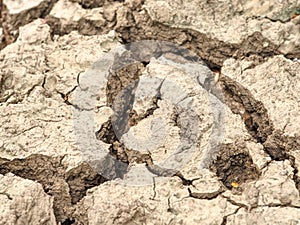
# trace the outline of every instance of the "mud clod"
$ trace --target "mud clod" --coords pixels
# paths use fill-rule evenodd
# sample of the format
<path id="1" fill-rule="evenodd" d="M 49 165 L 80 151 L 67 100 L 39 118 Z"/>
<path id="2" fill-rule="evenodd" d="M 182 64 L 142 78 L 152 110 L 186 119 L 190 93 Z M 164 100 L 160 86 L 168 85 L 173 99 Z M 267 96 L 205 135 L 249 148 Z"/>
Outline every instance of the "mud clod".
<path id="1" fill-rule="evenodd" d="M 213 199 L 217 197 L 222 193 L 225 191 L 221 188 L 218 190 L 214 192 L 204 193 L 193 193 L 188 187 L 188 191 L 190 196 L 191 197 L 199 199 L 204 199 L 209 200 Z"/>
<path id="2" fill-rule="evenodd" d="M 49 14 L 51 10 L 54 5 L 58 0 L 46 0 L 42 1 L 36 6 L 32 8 L 26 9 L 17 13 L 11 13 L 6 5 L 5 6 L 1 0 L 0 7 L 0 16 L 1 26 L 4 30 L 4 40 L 0 45 L 0 49 L 1 49 L 14 42 L 17 40 L 19 33 L 19 28 L 39 18 L 44 18 Z M 22 2 L 19 3 L 23 5 L 23 8 L 26 4 Z"/>

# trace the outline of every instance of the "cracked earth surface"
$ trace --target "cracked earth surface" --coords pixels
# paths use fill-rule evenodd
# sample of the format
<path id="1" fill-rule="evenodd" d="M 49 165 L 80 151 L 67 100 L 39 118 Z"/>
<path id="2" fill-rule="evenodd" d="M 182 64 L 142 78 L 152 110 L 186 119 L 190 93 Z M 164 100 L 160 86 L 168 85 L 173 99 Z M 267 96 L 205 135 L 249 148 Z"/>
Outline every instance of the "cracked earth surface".
<path id="1" fill-rule="evenodd" d="M 300 2 L 295 0 L 227 0 L 223 1 L 135 0 L 38 0 L 22 1 L 0 0 L 0 22 L 0 121 L 0 224 L 206 224 L 300 224 L 300 112 Z M 125 43 L 128 48 L 113 56 L 114 60 L 109 71 L 103 70 L 111 62 L 106 60 L 110 51 Z M 75 122 L 82 116 L 92 116 L 92 139 L 85 139 L 87 131 L 81 128 L 89 125 L 90 121 Z M 196 74 L 188 74 L 175 65 L 187 65 L 190 71 L 197 70 Z M 143 47 L 130 44 L 141 40 L 153 40 L 161 42 L 141 42 Z M 87 91 L 95 82 L 98 89 L 89 96 Z M 91 82 L 87 79 L 97 73 L 102 78 Z M 93 99 L 93 104 L 81 100 L 87 97 Z"/>

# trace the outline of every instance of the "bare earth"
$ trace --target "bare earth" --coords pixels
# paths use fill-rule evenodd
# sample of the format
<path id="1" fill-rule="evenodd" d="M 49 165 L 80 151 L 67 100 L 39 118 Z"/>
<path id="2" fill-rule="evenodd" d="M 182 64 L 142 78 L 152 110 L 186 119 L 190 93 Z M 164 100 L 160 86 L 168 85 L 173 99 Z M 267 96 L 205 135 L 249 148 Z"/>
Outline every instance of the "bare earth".
<path id="1" fill-rule="evenodd" d="M 5 0 L 1 1 L 0 33 L 0 225 L 63 225 L 140 224 L 263 225 L 300 225 L 300 9 L 300 1 L 296 0 L 113 0 Z"/>

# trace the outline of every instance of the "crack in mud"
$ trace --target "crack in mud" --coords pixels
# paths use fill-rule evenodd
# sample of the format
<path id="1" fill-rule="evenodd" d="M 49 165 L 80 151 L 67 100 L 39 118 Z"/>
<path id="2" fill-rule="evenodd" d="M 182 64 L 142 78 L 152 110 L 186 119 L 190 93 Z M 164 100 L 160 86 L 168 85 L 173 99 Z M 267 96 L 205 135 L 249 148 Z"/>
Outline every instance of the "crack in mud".
<path id="1" fill-rule="evenodd" d="M 246 127 L 250 135 L 258 142 L 262 144 L 266 153 L 270 156 L 272 160 L 281 161 L 286 159 L 289 160 L 294 170 L 294 174 L 293 178 L 295 185 L 300 193 L 300 178 L 298 175 L 298 170 L 296 167 L 294 157 L 288 152 L 291 152 L 300 146 L 299 139 L 297 136 L 293 137 L 283 135 L 284 132 L 279 130 L 275 130 L 266 110 L 262 103 L 254 98 L 250 91 L 237 82 L 234 81 L 228 77 L 222 76 L 220 79 L 220 83 L 224 92 L 225 98 L 226 103 L 233 113 L 240 115 L 243 120 Z"/>
<path id="2" fill-rule="evenodd" d="M 124 0 L 70 0 L 71 2 L 75 2 L 82 6 L 82 8 L 87 9 L 96 8 L 104 6 L 106 4 L 108 4 L 112 2 L 124 2 Z"/>
<path id="3" fill-rule="evenodd" d="M 229 197 L 222 194 L 220 195 L 227 200 L 227 201 L 233 205 L 238 206 L 238 208 L 233 212 L 223 217 L 223 221 L 222 221 L 221 225 L 226 225 L 227 223 L 227 218 L 230 216 L 237 214 L 240 209 L 243 208 L 248 212 L 250 212 L 254 209 L 266 207 L 270 208 L 271 207 L 278 208 L 278 207 L 282 208 L 286 207 L 299 209 L 300 207 L 300 206 L 291 205 L 290 203 L 285 204 L 279 203 L 281 204 L 271 204 L 261 205 L 249 206 L 239 202 L 237 202 Z"/>
<path id="4" fill-rule="evenodd" d="M 162 95 L 161 92 L 161 88 L 165 80 L 164 78 L 157 89 L 157 92 L 155 96 L 152 99 L 152 104 L 153 106 L 149 108 L 147 108 L 145 113 L 139 115 L 133 110 L 130 116 L 130 120 L 129 122 L 130 126 L 134 126 L 138 124 L 138 122 L 143 121 L 141 120 L 145 119 L 154 114 L 154 111 L 159 108 L 158 103 L 159 100 L 163 100 L 161 98 Z"/>
<path id="5" fill-rule="evenodd" d="M 57 91 L 56 91 L 59 95 L 60 93 L 60 95 L 64 102 L 65 103 L 68 105 L 70 105 L 79 110 L 83 110 L 84 109 L 80 109 L 77 105 L 75 105 L 69 101 L 69 97 L 71 93 L 75 91 L 78 86 L 77 84 L 76 86 L 74 86 L 71 90 L 66 93 L 67 94 Z"/>
<path id="6" fill-rule="evenodd" d="M 140 40 L 142 36 L 145 39 L 153 39 L 173 42 L 193 51 L 194 52 L 207 63 L 210 68 L 216 69 L 220 68 L 225 60 L 231 57 L 240 58 L 244 56 L 248 57 L 251 55 L 259 55 L 263 57 L 268 57 L 280 54 L 277 50 L 279 48 L 273 44 L 262 36 L 259 32 L 256 32 L 243 41 L 239 44 L 231 44 L 215 39 L 210 38 L 205 34 L 189 29 L 173 28 L 151 20 L 148 15 L 139 23 L 138 21 L 134 26 L 125 28 L 121 27 L 115 30 L 120 33 L 124 43 L 129 43 L 133 41 Z M 262 43 L 268 43 L 268 47 L 264 47 Z"/>
<path id="7" fill-rule="evenodd" d="M 3 28 L 4 38 L 0 44 L 0 50 L 7 46 L 8 45 L 16 41 L 19 35 L 19 27 L 23 26 L 39 18 L 45 18 L 50 12 L 55 4 L 58 0 L 44 0 L 38 5 L 32 8 L 25 10 L 22 11 L 16 14 L 9 14 L 7 7 L 1 0 L 0 4 L 0 15 L 1 27 Z"/>
<path id="8" fill-rule="evenodd" d="M 9 200 L 13 200 L 14 199 L 10 196 L 11 195 L 5 192 L 0 192 L 0 195 L 5 195 Z"/>
<path id="9" fill-rule="evenodd" d="M 248 57 L 257 57 L 259 61 L 272 56 L 281 54 L 277 46 L 265 38 L 258 32 L 254 33 L 239 44 L 232 44 L 208 37 L 206 34 L 195 31 L 191 29 L 173 28 L 152 20 L 147 11 L 142 9 L 143 1 L 137 1 L 130 3 L 123 3 L 123 7 L 116 8 L 111 21 L 106 20 L 101 26 L 95 22 L 84 19 L 65 25 L 58 19 L 48 15 L 57 0 L 44 1 L 37 9 L 22 12 L 15 18 L 10 18 L 2 4 L 0 9 L 2 26 L 5 36 L 0 45 L 0 49 L 15 41 L 18 34 L 11 34 L 20 27 L 38 18 L 45 18 L 52 30 L 52 35 L 57 34 L 61 35 L 69 33 L 73 30 L 78 30 L 82 34 L 94 35 L 106 33 L 113 29 L 120 34 L 124 44 L 143 39 L 150 39 L 170 41 L 191 50 L 204 60 L 212 70 L 219 70 L 225 60 L 231 57 L 237 58 Z M 193 180 L 185 179 L 179 171 L 167 170 L 154 165 L 150 154 L 143 154 L 137 151 L 127 149 L 118 139 L 117 134 L 123 134 L 140 121 L 151 115 L 158 107 L 157 103 L 160 98 L 160 91 L 153 101 L 154 107 L 147 110 L 144 115 L 136 115 L 132 108 L 134 97 L 134 92 L 145 64 L 139 63 L 121 69 L 116 73 L 111 74 L 107 88 L 108 107 L 113 107 L 116 114 L 103 124 L 96 134 L 99 139 L 110 145 L 110 154 L 125 165 L 121 169 L 119 164 L 114 164 L 116 169 L 113 177 L 123 177 L 126 172 L 129 163 L 145 163 L 150 171 L 161 176 L 178 176 L 186 186 L 192 185 Z M 46 193 L 54 197 L 54 212 L 58 223 L 65 224 L 72 224 L 78 221 L 73 216 L 73 206 L 85 196 L 88 189 L 101 184 L 107 181 L 86 163 L 82 164 L 66 172 L 66 168 L 61 163 L 63 157 L 53 157 L 38 155 L 32 155 L 24 159 L 9 160 L 0 158 L 0 173 L 5 174 L 9 172 L 21 177 L 41 183 Z M 240 115 L 252 137 L 264 146 L 264 151 L 274 160 L 283 160 L 288 159 L 294 169 L 294 175 L 293 180 L 300 193 L 300 180 L 293 156 L 288 153 L 299 146 L 299 138 L 283 136 L 281 131 L 275 130 L 262 103 L 256 100 L 246 88 L 227 77 L 222 76 L 220 82 L 223 86 L 227 104 L 234 113 Z M 254 165 L 248 151 L 240 145 L 228 144 L 222 146 L 215 163 L 216 174 L 220 177 L 226 188 L 231 189 L 233 180 L 241 183 L 258 178 L 260 172 Z M 77 2 L 84 8 L 104 7 L 104 11 L 114 2 L 124 2 L 120 1 L 71 0 Z M 214 199 L 225 191 L 221 189 L 212 193 L 194 193 L 188 188 L 190 197 L 201 199 Z M 290 59 L 300 58 L 300 50 L 296 49 L 284 56 Z M 74 106 L 69 100 L 69 95 L 77 86 L 66 94 L 59 92 L 66 104 Z M 240 208 L 248 208 L 244 204 L 236 202 L 224 196 L 231 204 L 239 206 L 233 214 L 237 213 Z M 117 97 L 126 88 L 128 98 Z M 124 20 L 118 22 L 117 11 L 122 14 Z M 230 214 L 223 218 L 222 224 L 225 224 Z M 284 205 L 270 205 L 270 207 L 283 207 Z M 168 199 L 169 211 L 173 210 Z M 115 123 L 123 125 L 114 127 Z M 154 182 L 154 199 L 156 195 Z M 19 20 L 20 16 L 27 19 Z M 119 75 L 124 73 L 128 76 Z"/>
<path id="10" fill-rule="evenodd" d="M 137 86 L 139 82 L 139 76 L 141 76 L 143 71 L 145 68 L 142 63 L 134 63 L 122 68 L 118 68 L 123 65 L 119 65 L 115 68 L 112 69 L 118 71 L 114 72 L 109 76 L 106 89 L 107 101 L 107 106 L 113 108 L 114 114 L 111 119 L 113 125 L 114 131 L 119 138 L 130 129 L 130 115 L 133 114 L 133 105 L 135 97 L 135 93 Z"/>
<path id="11" fill-rule="evenodd" d="M 227 218 L 230 216 L 237 214 L 238 212 L 242 207 L 238 207 L 234 212 L 227 215 L 223 217 L 221 224 L 222 225 L 226 225 L 227 223 Z"/>
<path id="12" fill-rule="evenodd" d="M 256 100 L 250 92 L 250 91 L 245 88 L 241 85 L 228 77 L 222 75 L 219 81 L 224 92 L 225 100 L 226 104 L 228 105 L 232 112 L 241 116 L 247 129 L 251 136 L 259 142 L 262 143 L 266 141 L 268 136 L 273 133 L 273 126 L 270 120 L 266 110 L 262 103 Z M 273 155 L 273 158 L 277 158 L 278 156 Z"/>
<path id="13" fill-rule="evenodd" d="M 161 100 L 161 90 L 166 78 L 162 79 L 156 90 L 156 93 L 152 100 L 153 105 L 145 110 L 147 111 L 139 115 L 133 109 L 133 105 L 135 101 L 135 92 L 139 83 L 139 79 L 149 62 L 153 53 L 157 57 L 166 53 L 170 53 L 188 59 L 195 57 L 191 55 L 184 49 L 171 49 L 168 43 L 160 44 L 151 42 L 152 46 L 149 50 L 146 45 L 142 52 L 135 49 L 136 45 L 132 44 L 125 47 L 131 52 L 125 52 L 120 56 L 115 54 L 115 61 L 112 67 L 112 71 L 109 75 L 106 87 L 107 106 L 113 109 L 114 113 L 100 128 L 96 133 L 96 137 L 100 140 L 110 145 L 109 150 L 115 161 L 109 164 L 114 171 L 110 178 L 123 177 L 127 172 L 128 165 L 134 163 L 144 163 L 149 172 L 159 176 L 167 177 L 178 176 L 182 181 L 183 185 L 192 185 L 193 180 L 185 179 L 181 173 L 177 170 L 163 168 L 153 163 L 150 152 L 145 154 L 138 151 L 126 148 L 124 144 L 120 142 L 122 135 L 128 132 L 131 126 L 135 126 L 141 121 L 149 116 L 153 115 L 154 111 L 159 108 L 158 101 Z M 189 136 L 190 134 L 188 129 L 181 125 L 181 116 L 186 112 L 181 112 L 178 115 L 174 115 L 174 124 L 180 128 L 180 136 L 182 141 L 193 141 Z"/>
<path id="14" fill-rule="evenodd" d="M 145 68 L 145 65 L 141 63 L 133 63 L 127 66 L 123 67 L 123 61 L 116 59 L 116 62 L 120 63 L 113 66 L 112 71 L 108 78 L 106 89 L 107 101 L 107 105 L 113 109 L 114 113 L 106 123 L 102 124 L 98 132 L 96 132 L 96 137 L 100 140 L 111 145 L 109 149 L 112 156 L 120 162 L 115 161 L 112 167 L 115 171 L 115 175 L 113 175 L 112 179 L 119 177 L 123 178 L 127 171 L 128 165 L 135 162 L 140 163 L 153 164 L 150 154 L 145 154 L 126 148 L 124 144 L 120 142 L 121 136 L 128 131 L 132 123 L 133 106 L 135 95 L 135 91 L 139 82 L 139 78 Z"/>
<path id="15" fill-rule="evenodd" d="M 90 20 L 86 18 L 82 18 L 78 21 L 66 24 L 58 18 L 49 15 L 50 11 L 57 0 L 45 0 L 30 13 L 23 11 L 17 18 L 22 17 L 21 15 L 34 15 L 34 16 L 23 20 L 19 20 L 22 24 L 16 24 L 17 20 L 5 18 L 5 7 L 3 10 L 3 19 L 8 25 L 16 30 L 21 26 L 27 24 L 37 18 L 45 18 L 46 23 L 52 28 L 52 36 L 55 34 L 62 35 L 67 34 L 74 30 L 78 30 L 81 34 L 88 35 L 103 34 L 113 30 L 120 34 L 120 38 L 123 40 L 124 44 L 143 39 L 152 39 L 164 41 L 171 41 L 195 52 L 207 63 L 210 68 L 219 69 L 227 58 L 233 57 L 235 58 L 248 57 L 252 55 L 263 57 L 267 57 L 282 54 L 278 49 L 280 47 L 263 37 L 261 33 L 255 32 L 238 44 L 227 43 L 216 39 L 210 38 L 205 34 L 191 29 L 175 28 L 153 20 L 148 13 L 143 7 L 144 1 L 142 0 L 131 2 L 104 0 L 100 1 L 78 0 L 73 0 L 70 2 L 77 2 L 85 9 L 91 9 L 97 7 L 102 7 L 104 12 L 109 11 L 110 15 L 101 22 L 101 26 L 99 26 L 99 22 Z M 291 52 L 284 54 L 288 59 L 300 58 L 300 51 L 296 49 Z M 8 43 L 11 43 L 16 39 L 14 38 Z M 117 14 L 124 15 L 118 18 Z"/>
<path id="16" fill-rule="evenodd" d="M 221 180 L 224 185 L 229 189 L 232 189 L 235 182 L 239 184 L 249 181 L 258 179 L 260 173 L 258 169 L 253 162 L 251 156 L 250 156 L 246 147 L 243 143 L 232 143 L 228 144 L 222 144 L 217 156 L 212 165 L 211 168 Z"/>
<path id="17" fill-rule="evenodd" d="M 73 205 L 82 199 L 86 195 L 86 191 L 91 188 L 99 185 L 105 182 L 107 180 L 100 175 L 86 163 L 84 163 L 68 171 L 62 163 L 63 157 L 52 157 L 38 154 L 34 154 L 22 159 L 15 159 L 11 160 L 0 158 L 0 174 L 14 173 L 17 176 L 39 182 L 43 187 L 44 191 L 54 199 L 53 207 L 57 222 L 68 224 L 66 221 L 73 216 Z"/>
<path id="18" fill-rule="evenodd" d="M 115 16 L 114 22 L 110 22 L 105 20 L 103 25 L 100 27 L 93 25 L 93 22 L 85 19 L 65 25 L 57 18 L 50 16 L 47 17 L 47 22 L 52 29 L 52 35 L 56 34 L 61 35 L 69 33 L 73 30 L 77 30 L 82 34 L 86 35 L 103 34 L 108 32 L 113 29 L 118 33 L 124 44 L 140 40 L 146 40 L 153 39 L 163 41 L 169 41 L 177 44 L 194 52 L 206 62 L 210 68 L 219 69 L 225 60 L 231 57 L 237 58 L 253 56 L 266 57 L 282 54 L 278 49 L 280 47 L 263 37 L 261 33 L 255 32 L 238 44 L 227 43 L 216 39 L 210 38 L 205 34 L 191 29 L 176 28 L 165 25 L 152 19 L 146 10 L 142 9 L 144 1 L 139 0 L 133 3 L 123 3 L 122 8 L 116 7 L 114 14 L 119 14 L 123 15 L 121 20 Z M 300 52 L 286 53 L 285 56 L 290 59 L 295 58 L 300 56 Z M 103 8 L 106 9 L 110 5 L 104 5 Z"/>

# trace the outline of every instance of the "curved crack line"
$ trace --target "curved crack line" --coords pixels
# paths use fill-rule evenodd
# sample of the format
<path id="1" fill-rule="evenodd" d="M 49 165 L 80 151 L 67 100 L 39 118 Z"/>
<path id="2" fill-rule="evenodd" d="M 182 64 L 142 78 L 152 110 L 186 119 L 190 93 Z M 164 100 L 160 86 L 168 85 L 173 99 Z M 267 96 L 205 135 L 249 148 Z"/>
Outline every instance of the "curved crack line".
<path id="1" fill-rule="evenodd" d="M 255 32 L 251 35 L 247 37 L 238 44 L 227 43 L 223 41 L 209 37 L 204 33 L 199 32 L 192 29 L 182 28 L 176 28 L 166 25 L 155 20 L 150 16 L 148 11 L 143 8 L 144 1 L 140 1 L 135 4 L 124 3 L 121 8 L 116 8 L 114 13 L 116 14 L 120 11 L 124 16 L 124 21 L 118 21 L 116 16 L 112 27 L 110 22 L 105 21 L 105 24 L 100 28 L 91 26 L 90 29 L 78 29 L 83 34 L 103 34 L 108 32 L 113 29 L 119 33 L 124 44 L 143 39 L 152 39 L 164 41 L 170 41 L 178 44 L 197 53 L 208 65 L 212 69 L 220 69 L 220 68 L 225 60 L 231 57 L 237 58 L 246 57 L 253 55 L 264 57 L 268 57 L 281 54 L 290 59 L 296 57 L 300 58 L 300 52 L 294 52 L 284 54 L 278 50 L 280 46 L 273 43 L 263 36 L 260 32 Z M 73 22 L 68 25 L 63 25 L 60 19 L 49 16 L 48 21 L 47 22 L 52 29 L 52 35 L 56 34 L 61 35 L 69 33 L 73 30 L 80 28 L 80 22 Z M 103 5 L 104 9 L 110 5 Z M 264 45 L 264 43 L 268 43 L 268 46 Z"/>
<path id="2" fill-rule="evenodd" d="M 100 175 L 91 167 L 85 163 L 81 164 L 76 167 L 69 170 L 64 166 L 62 161 L 66 155 L 54 157 L 36 154 L 32 154 L 26 158 L 9 160 L 4 158 L 0 158 L 0 174 L 12 173 L 19 177 L 37 182 L 41 184 L 45 193 L 53 198 L 53 208 L 57 223 L 63 223 L 69 219 L 67 218 L 72 218 L 78 222 L 80 222 L 78 218 L 73 216 L 74 205 L 78 203 L 86 194 L 87 190 L 93 187 L 98 186 L 107 181 L 105 178 Z"/>
<path id="3" fill-rule="evenodd" d="M 9 200 L 13 200 L 13 199 L 10 195 L 9 193 L 8 195 L 8 193 L 4 191 L 5 192 L 0 192 L 0 195 L 5 195 Z"/>
<path id="4" fill-rule="evenodd" d="M 298 191 L 300 194 L 300 178 L 298 175 L 298 170 L 295 163 L 295 158 L 289 152 L 298 146 L 297 141 L 297 137 L 284 136 L 282 131 L 274 129 L 273 124 L 268 115 L 267 109 L 264 107 L 263 103 L 255 99 L 251 92 L 247 89 L 237 82 L 226 76 L 222 75 L 220 79 L 220 83 L 224 92 L 225 100 L 226 104 L 231 110 L 235 114 L 239 114 L 243 120 L 244 123 L 249 133 L 255 140 L 263 145 L 263 150 L 270 156 L 272 160 L 280 161 L 285 160 L 289 160 L 291 165 L 294 170 L 293 180 Z"/>

